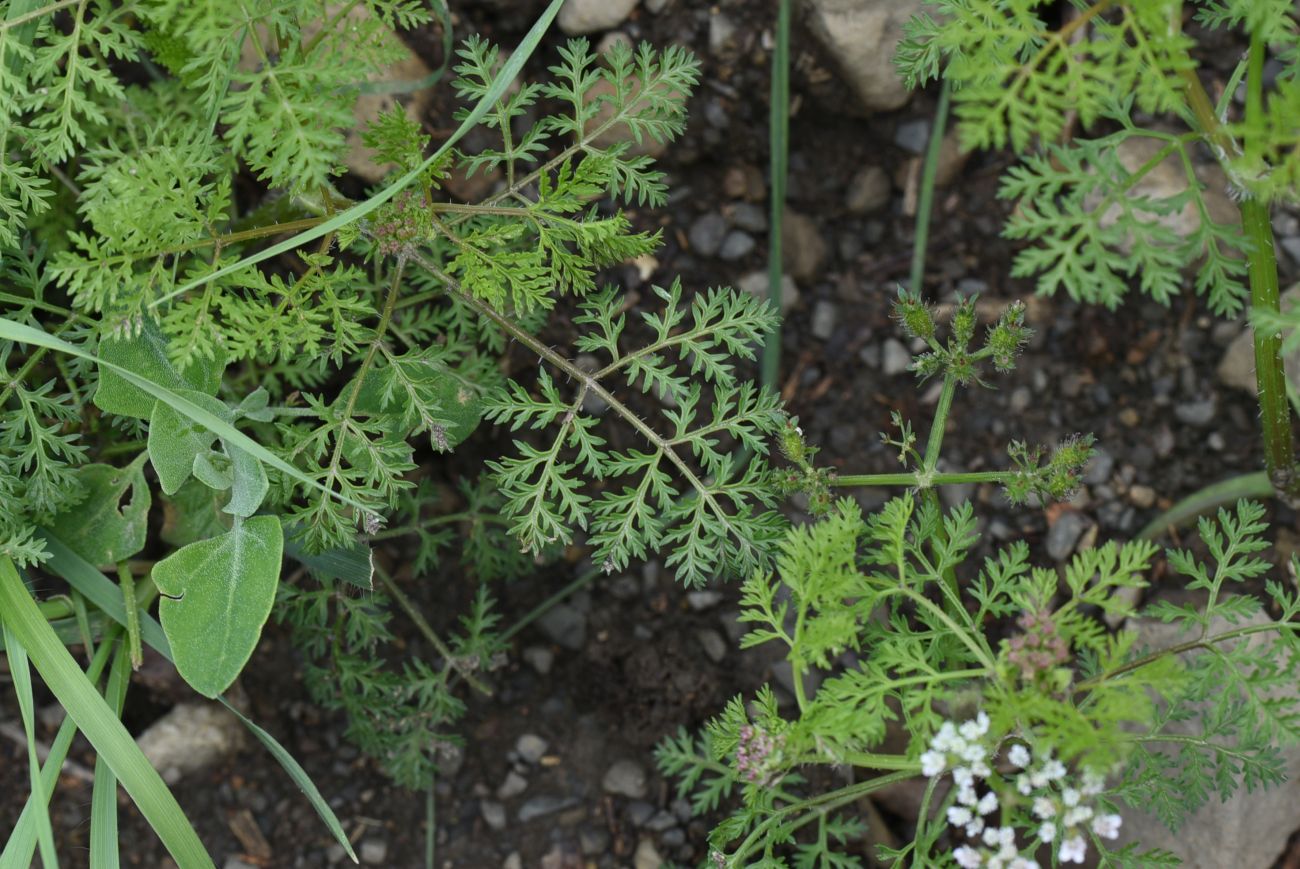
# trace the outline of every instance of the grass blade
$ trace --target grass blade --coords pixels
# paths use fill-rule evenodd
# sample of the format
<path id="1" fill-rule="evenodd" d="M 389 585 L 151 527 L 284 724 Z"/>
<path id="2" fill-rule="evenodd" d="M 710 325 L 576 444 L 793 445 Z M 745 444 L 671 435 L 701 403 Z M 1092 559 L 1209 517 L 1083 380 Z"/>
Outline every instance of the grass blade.
<path id="1" fill-rule="evenodd" d="M 0 561 L 0 610 L 6 627 L 21 645 L 53 694 L 99 754 L 108 762 L 143 815 L 181 869 L 215 867 L 194 830 L 170 791 L 118 719 L 41 615 L 9 559 Z"/>
<path id="2" fill-rule="evenodd" d="M 94 771 L 95 775 L 91 802 L 89 866 L 93 869 L 119 869 L 119 851 L 117 801 L 117 778 L 103 757 L 97 756 Z M 105 692 L 105 700 L 120 719 L 130 676 L 129 644 L 123 644 L 119 648 L 111 667 Z"/>
<path id="3" fill-rule="evenodd" d="M 779 0 L 775 50 L 773 54 L 769 123 L 771 206 L 768 258 L 769 301 L 781 311 L 783 267 L 782 237 L 786 191 L 789 137 L 789 55 L 791 0 Z M 769 389 L 778 390 L 782 330 L 779 325 L 764 341 L 761 363 L 761 383 Z"/>
<path id="4" fill-rule="evenodd" d="M 0 869 L 29 869 L 36 847 L 36 813 L 44 810 L 44 804 L 39 804 L 34 793 L 29 796 L 21 814 L 0 855 Z M 71 718 L 65 716 L 50 746 L 46 761 L 41 770 L 42 785 L 46 794 L 52 793 L 70 748 L 77 729 Z M 102 639 L 95 656 L 85 674 L 86 679 L 92 684 L 96 682 L 109 659 L 109 655 L 114 645 L 112 634 Z"/>
<path id="5" fill-rule="evenodd" d="M 11 675 L 19 707 L 27 744 L 31 793 L 35 803 L 33 817 L 43 866 L 54 869 L 58 866 L 48 808 L 50 791 L 46 789 L 36 748 L 35 710 L 28 658 L 24 645 L 5 620 L 3 627 L 3 637 Z M 15 572 L 15 582 L 22 587 Z"/>

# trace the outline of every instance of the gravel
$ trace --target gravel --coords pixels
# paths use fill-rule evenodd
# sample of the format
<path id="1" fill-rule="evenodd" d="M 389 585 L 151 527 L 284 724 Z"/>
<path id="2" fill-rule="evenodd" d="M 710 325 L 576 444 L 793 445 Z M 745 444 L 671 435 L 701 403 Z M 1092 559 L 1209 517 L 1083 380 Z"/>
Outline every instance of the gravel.
<path id="1" fill-rule="evenodd" d="M 1216 411 L 1216 403 L 1212 398 L 1178 404 L 1174 408 L 1174 414 L 1178 420 L 1188 425 L 1196 427 L 1205 427 L 1213 421 Z"/>
<path id="2" fill-rule="evenodd" d="M 877 166 L 868 166 L 858 171 L 851 180 L 846 190 L 845 203 L 847 209 L 854 214 L 866 214 L 877 210 L 888 204 L 891 193 L 891 182 L 885 170 Z"/>
<path id="3" fill-rule="evenodd" d="M 912 354 L 902 343 L 895 339 L 889 338 L 884 342 L 883 347 L 881 364 L 883 373 L 888 376 L 894 376 L 902 374 L 908 371 L 912 363 Z"/>
<path id="4" fill-rule="evenodd" d="M 828 341 L 832 335 L 838 320 L 838 311 L 835 305 L 829 301 L 821 300 L 816 303 L 812 315 L 811 330 L 815 338 Z"/>
<path id="5" fill-rule="evenodd" d="M 742 259 L 753 251 L 756 246 L 756 240 L 749 234 L 741 230 L 733 230 L 725 238 L 718 253 L 719 257 L 725 261 L 734 261 Z"/>
<path id="6" fill-rule="evenodd" d="M 688 232 L 688 238 L 692 249 L 702 256 L 712 257 L 718 253 L 728 232 L 728 227 L 725 219 L 720 214 L 710 213 L 702 216 L 694 221 Z"/>
<path id="7" fill-rule="evenodd" d="M 538 795 L 527 800 L 520 808 L 517 816 L 519 821 L 525 823 L 538 818 L 547 816 L 571 807 L 577 805 L 578 801 L 575 797 L 569 796 L 563 797 L 552 795 Z"/>
<path id="8" fill-rule="evenodd" d="M 740 229 L 757 233 L 766 232 L 768 228 L 767 212 L 759 206 L 748 202 L 740 202 L 732 206 L 731 217 L 733 224 Z"/>
<path id="9" fill-rule="evenodd" d="M 1066 560 L 1073 552 L 1078 542 L 1090 523 L 1084 515 L 1075 511 L 1067 511 L 1062 513 L 1048 531 L 1046 542 L 1046 548 L 1050 557 L 1059 562 Z"/>
<path id="10" fill-rule="evenodd" d="M 727 644 L 721 634 L 712 629 L 705 628 L 697 631 L 697 638 L 706 656 L 715 663 L 721 663 L 727 652 Z"/>
<path id="11" fill-rule="evenodd" d="M 535 734 L 525 733 L 519 737 L 516 743 L 515 750 L 521 759 L 530 764 L 536 764 L 544 756 L 549 745 L 548 741 Z"/>
<path id="12" fill-rule="evenodd" d="M 369 838 L 362 841 L 358 850 L 358 855 L 362 864 L 373 865 L 383 865 L 387 863 L 388 851 L 388 843 L 382 839 Z"/>
<path id="13" fill-rule="evenodd" d="M 507 824 L 507 814 L 504 805 L 498 802 L 487 800 L 482 800 L 479 807 L 481 816 L 486 824 L 492 829 L 498 831 L 504 830 Z"/>
<path id="14" fill-rule="evenodd" d="M 643 767 L 632 760 L 623 759 L 615 762 L 606 772 L 602 780 L 602 787 L 606 792 L 636 800 L 644 798 L 647 792 L 647 776 Z"/>
<path id="15" fill-rule="evenodd" d="M 577 652 L 585 647 L 586 639 L 586 616 L 573 605 L 562 603 L 553 607 L 537 620 L 537 624 L 539 628 L 548 639 L 563 647 Z"/>
<path id="16" fill-rule="evenodd" d="M 497 798 L 501 800 L 507 800 L 524 792 L 528 786 L 528 780 L 518 773 L 512 770 L 507 775 L 502 784 L 497 788 L 496 793 Z"/>
<path id="17" fill-rule="evenodd" d="M 554 660 L 554 652 L 542 646 L 529 646 L 522 651 L 522 658 L 540 675 L 546 675 L 551 671 Z"/>

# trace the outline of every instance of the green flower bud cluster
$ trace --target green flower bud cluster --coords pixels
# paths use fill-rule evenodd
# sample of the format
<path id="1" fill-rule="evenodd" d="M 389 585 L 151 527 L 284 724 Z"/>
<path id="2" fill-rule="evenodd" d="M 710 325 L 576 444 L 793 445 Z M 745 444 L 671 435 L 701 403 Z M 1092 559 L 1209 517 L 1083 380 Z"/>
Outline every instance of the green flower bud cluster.
<path id="1" fill-rule="evenodd" d="M 1061 500 L 1069 498 L 1078 487 L 1082 471 L 1093 455 L 1095 439 L 1091 434 L 1083 435 L 1076 434 L 1062 440 L 1044 463 L 1045 448 L 1040 446 L 1031 447 L 1020 441 L 1013 442 L 1008 448 L 1008 453 L 1016 467 L 1016 473 L 1006 484 L 1005 488 L 1008 499 L 1014 504 L 1024 503 L 1032 492 L 1047 500 Z"/>
<path id="2" fill-rule="evenodd" d="M 893 314 L 908 337 L 923 339 L 932 349 L 917 356 L 912 366 L 922 380 L 940 374 L 951 375 L 962 385 L 980 381 L 979 362 L 990 358 L 995 369 L 1004 373 L 1013 369 L 1015 359 L 1033 332 L 1024 325 L 1025 307 L 1020 301 L 1010 305 L 988 331 L 983 348 L 971 350 L 978 323 L 977 296 L 970 296 L 959 299 L 950 317 L 951 335 L 945 347 L 936 337 L 937 325 L 934 311 L 922 301 L 918 292 L 899 288 Z"/>

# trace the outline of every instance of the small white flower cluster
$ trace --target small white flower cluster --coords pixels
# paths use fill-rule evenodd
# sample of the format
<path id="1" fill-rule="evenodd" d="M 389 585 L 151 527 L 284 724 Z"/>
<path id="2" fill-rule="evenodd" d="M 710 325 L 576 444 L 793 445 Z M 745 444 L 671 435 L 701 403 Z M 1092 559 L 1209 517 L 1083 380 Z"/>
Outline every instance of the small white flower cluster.
<path id="1" fill-rule="evenodd" d="M 960 725 L 945 721 L 920 759 L 923 774 L 930 778 L 950 772 L 957 787 L 955 802 L 946 812 L 950 825 L 961 828 L 970 842 L 955 849 L 952 855 L 961 869 L 1038 869 L 1038 862 L 1020 855 L 1014 826 L 990 826 L 984 818 L 999 810 L 999 798 L 993 790 L 979 796 L 975 785 L 992 774 L 989 762 L 992 752 L 985 741 L 990 721 L 984 712 Z M 1014 744 L 1007 753 L 1007 761 L 1022 771 L 1014 781 L 1021 796 L 1032 797 L 1032 813 L 1039 822 L 1036 839 L 1044 845 L 1060 841 L 1056 856 L 1061 863 L 1082 863 L 1086 853 L 1085 823 L 1098 837 L 1116 839 L 1122 819 L 1117 814 L 1101 814 L 1091 802 L 1104 788 L 1103 776 L 1084 771 L 1080 788 L 1071 786 L 1067 779 L 1069 770 L 1048 751 L 1035 766 L 1030 750 L 1023 744 Z"/>
<path id="2" fill-rule="evenodd" d="M 986 867 L 993 869 L 1038 869 L 1038 864 L 1031 859 L 1021 857 L 1016 845 L 1014 828 L 987 825 L 985 817 L 997 811 L 999 804 L 997 794 L 989 790 L 980 797 L 975 788 L 976 782 L 992 775 L 988 763 L 991 753 L 984 740 L 989 728 L 989 718 L 982 711 L 977 717 L 958 726 L 946 721 L 932 740 L 929 750 L 921 756 L 922 774 L 931 777 L 950 771 L 957 786 L 956 804 L 947 809 L 947 819 L 950 824 L 963 830 L 977 845 L 963 845 L 954 850 L 953 857 L 963 869 Z"/>
<path id="3" fill-rule="evenodd" d="M 1084 771 L 1080 787 L 1071 786 L 1066 780 L 1066 768 L 1059 761 L 1052 758 L 1050 752 L 1035 770 L 1027 770 L 1016 778 L 1016 789 L 1026 797 L 1033 796 L 1032 812 L 1041 823 L 1036 834 L 1042 843 L 1052 843 L 1058 840 L 1058 830 L 1063 830 L 1057 855 L 1061 863 L 1083 863 L 1086 857 L 1087 843 L 1085 824 L 1098 836 L 1108 839 L 1116 839 L 1123 819 L 1117 814 L 1102 814 L 1089 802 L 1104 790 L 1104 777 L 1092 771 Z"/>

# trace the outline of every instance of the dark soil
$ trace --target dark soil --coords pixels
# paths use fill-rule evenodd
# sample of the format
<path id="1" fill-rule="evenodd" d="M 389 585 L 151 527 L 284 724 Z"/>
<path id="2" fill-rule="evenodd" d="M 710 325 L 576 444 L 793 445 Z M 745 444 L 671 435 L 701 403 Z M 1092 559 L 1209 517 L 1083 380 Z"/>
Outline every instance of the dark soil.
<path id="1" fill-rule="evenodd" d="M 628 866 L 642 838 L 651 839 L 662 858 L 692 865 L 706 857 L 706 823 L 684 819 L 667 783 L 653 772 L 652 745 L 681 727 L 697 728 L 730 697 L 773 678 L 773 659 L 762 650 L 736 651 L 736 587 L 720 586 L 722 601 L 697 610 L 669 574 L 655 564 L 597 582 L 576 601 L 587 615 L 587 642 L 579 652 L 552 645 L 535 626 L 525 630 L 507 664 L 492 675 L 494 697 L 469 700 L 463 760 L 436 784 L 437 866 L 498 868 L 513 853 L 528 867 Z M 1004 466 L 1008 440 L 1053 443 L 1075 432 L 1093 432 L 1114 463 L 1070 504 L 1107 536 L 1129 537 L 1162 508 L 1207 483 L 1261 467 L 1255 408 L 1249 396 L 1221 387 L 1214 371 L 1233 332 L 1188 294 L 1169 308 L 1134 300 L 1115 312 L 1058 299 L 1030 299 L 1029 323 L 1037 332 L 1016 373 L 958 395 L 946 444 L 948 466 L 976 470 Z M 843 199 L 849 178 L 870 164 L 904 180 L 913 155 L 893 143 L 899 124 L 933 116 L 933 96 L 921 93 L 901 111 L 856 118 L 842 111 L 849 99 L 813 39 L 796 29 L 789 206 L 811 220 L 829 255 L 813 279 L 805 280 L 783 330 L 784 394 L 826 462 L 851 473 L 896 470 L 896 458 L 879 440 L 896 409 L 925 432 L 936 394 L 909 374 L 885 377 L 878 362 L 883 341 L 897 337 L 888 315 L 896 282 L 907 280 L 914 225 L 898 180 L 887 207 L 865 217 L 849 213 Z M 623 29 L 635 39 L 688 44 L 704 62 L 686 139 L 662 157 L 675 193 L 667 210 L 636 214 L 638 223 L 666 230 L 654 283 L 680 275 L 690 288 L 734 284 L 743 273 L 765 268 L 766 237 L 739 263 L 699 256 L 690 250 L 686 233 L 696 218 L 746 201 L 735 180 L 766 175 L 768 65 L 773 3 L 724 2 L 721 9 L 738 26 L 734 49 L 714 55 L 707 40 L 712 3 L 678 0 L 659 16 L 638 8 Z M 252 718 L 275 735 L 307 769 L 357 843 L 383 843 L 382 866 L 424 866 L 426 796 L 395 788 L 344 739 L 342 718 L 322 715 L 309 702 L 286 630 L 272 625 L 241 680 Z M 218 864 L 235 857 L 263 867 L 329 866 L 341 856 L 308 804 L 264 751 L 252 744 L 216 767 L 184 779 L 175 791 Z M 1029 283 L 1007 279 L 1014 246 L 998 236 L 1007 205 L 994 196 L 1003 154 L 976 154 L 937 196 L 925 286 L 929 298 L 948 303 L 959 287 L 999 304 L 1032 295 Z M 1044 561 L 1043 538 L 1060 510 L 1010 509 L 995 488 L 984 487 L 944 493 L 950 501 L 976 500 L 987 542 L 1025 537 Z M 537 3 L 458 3 L 458 36 L 477 30 L 512 45 L 529 25 Z M 75 865 L 87 844 L 90 787 L 66 774 L 56 797 L 58 834 L 68 865 Z M 578 565 L 560 565 L 502 590 L 505 622 L 517 619 L 577 574 Z M 0 738 L 0 830 L 14 823 L 27 790 L 25 748 Z M 128 799 L 121 799 L 126 864 L 158 868 L 170 863 Z M 633 759 L 651 774 L 643 804 L 603 792 L 601 777 L 619 759 Z M 456 575 L 405 584 L 435 625 L 451 619 Z M 486 824 L 479 808 L 517 767 L 529 781 L 525 792 L 504 800 L 508 822 L 499 833 Z M 164 711 L 172 698 L 145 690 L 132 692 L 130 720 L 138 730 Z M 546 755 L 533 767 L 512 758 L 516 740 L 527 732 L 548 740 Z M 1203 425 L 1180 422 L 1175 407 L 1213 399 L 1215 411 Z M 517 653 L 533 644 L 554 651 L 554 666 L 543 676 Z M 533 821 L 519 821 L 520 807 L 539 796 L 554 797 L 560 808 Z M 811 332 L 817 305 L 834 305 L 834 328 L 822 339 Z M 705 653 L 700 631 L 712 631 L 727 640 L 726 655 L 717 664 Z M 440 40 L 431 32 L 411 41 L 435 65 L 441 60 Z M 255 838 L 236 833 L 250 818 L 270 849 L 258 855 Z M 10 691 L 0 691 L 0 720 L 17 721 Z M 610 276 L 636 291 L 642 281 L 628 268 Z M 853 492 L 868 507 L 884 502 L 886 491 Z M 94 760 L 82 742 L 72 755 L 89 768 Z M 1134 486 L 1154 490 L 1154 504 L 1134 495 Z M 1280 511 L 1279 528 L 1295 528 L 1294 515 Z M 1284 282 L 1296 279 L 1294 264 L 1283 259 Z M 429 117 L 429 129 L 444 130 L 445 119 Z M 547 41 L 548 63 L 561 36 Z"/>

